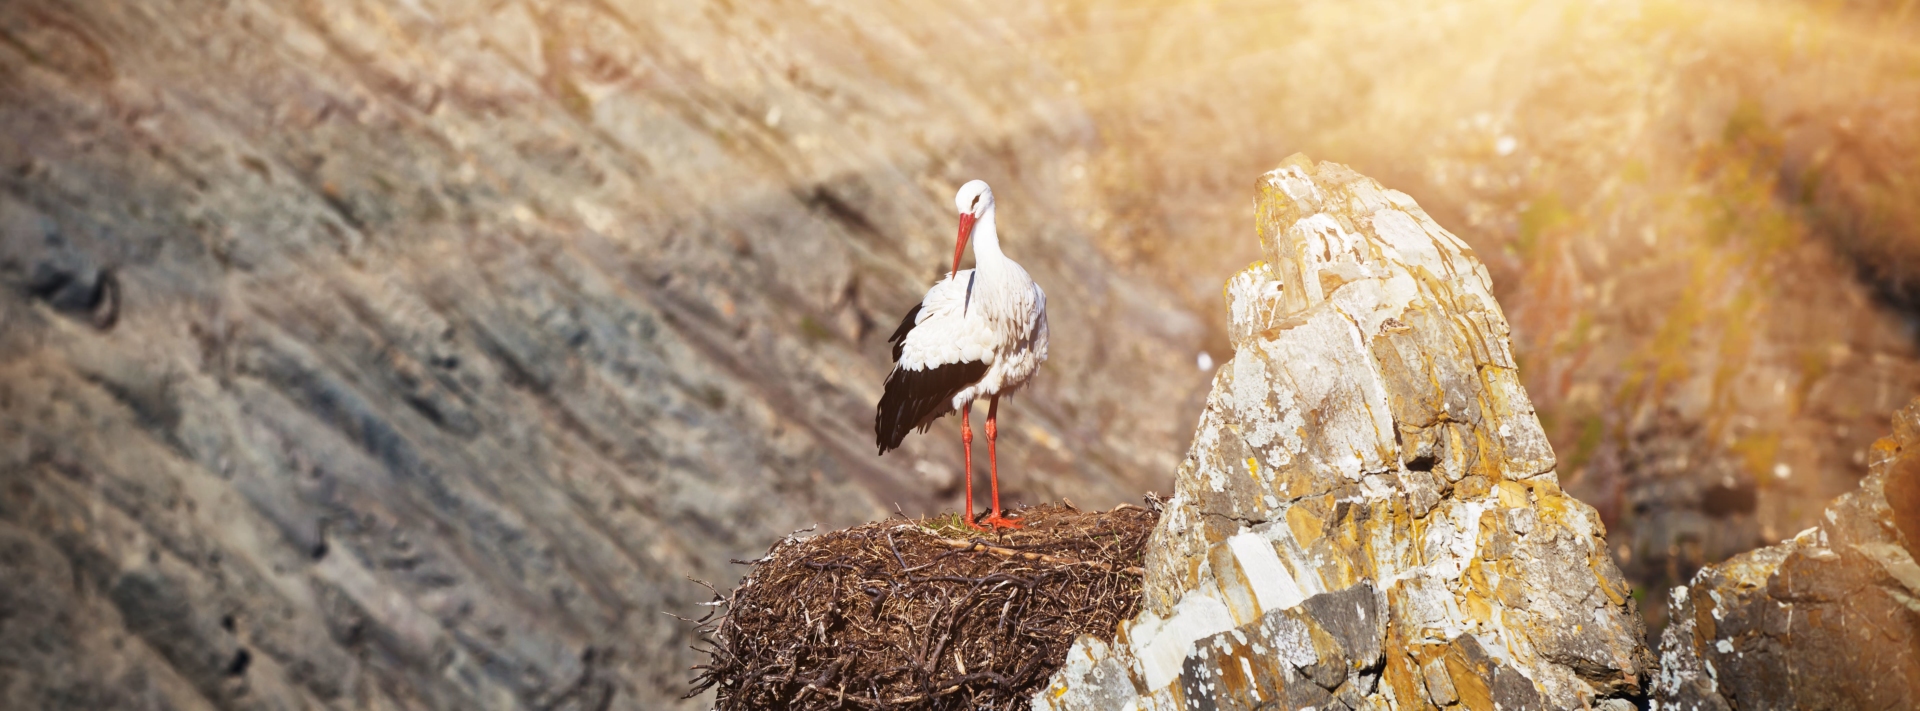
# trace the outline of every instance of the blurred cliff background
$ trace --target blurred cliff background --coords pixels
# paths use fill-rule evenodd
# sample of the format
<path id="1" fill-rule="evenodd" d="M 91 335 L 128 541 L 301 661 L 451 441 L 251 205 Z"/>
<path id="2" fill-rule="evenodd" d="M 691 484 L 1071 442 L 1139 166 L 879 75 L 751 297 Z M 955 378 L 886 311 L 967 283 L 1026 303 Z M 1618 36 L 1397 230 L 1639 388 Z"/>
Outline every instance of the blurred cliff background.
<path id="1" fill-rule="evenodd" d="M 1005 248 L 1049 290 L 1054 354 L 1037 385 L 1004 413 L 1009 498 L 1103 507 L 1167 489 L 1225 345 L 1220 284 L 1259 253 L 1251 230 L 1252 179 L 1295 150 L 1344 163 L 1410 194 L 1489 263 L 1566 489 L 1595 506 L 1656 630 L 1663 590 L 1704 564 L 1792 535 L 1865 472 L 1864 449 L 1920 386 L 1920 20 L 1913 0 L 1322 2 L 416 0 L 4 1 L 0 6 L 0 706 L 25 709 L 684 708 L 690 626 L 708 592 L 781 533 L 958 505 L 958 443 L 952 418 L 883 459 L 871 454 L 871 409 L 889 361 L 883 338 L 949 258 L 954 187 L 980 176 L 1000 194 Z"/>

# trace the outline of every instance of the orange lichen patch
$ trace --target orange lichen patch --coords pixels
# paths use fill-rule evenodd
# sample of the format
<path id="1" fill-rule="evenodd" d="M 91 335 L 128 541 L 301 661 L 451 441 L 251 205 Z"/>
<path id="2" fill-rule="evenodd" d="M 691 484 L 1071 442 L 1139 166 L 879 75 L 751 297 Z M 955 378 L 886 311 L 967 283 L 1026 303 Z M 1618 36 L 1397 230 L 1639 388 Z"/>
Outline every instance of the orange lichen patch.
<path id="1" fill-rule="evenodd" d="M 1493 670 L 1487 665 L 1472 663 L 1460 653 L 1457 645 L 1450 645 L 1447 653 L 1442 660 L 1460 705 L 1472 711 L 1494 711 L 1495 707 L 1491 688 L 1488 682 Z"/>
<path id="2" fill-rule="evenodd" d="M 1613 605 L 1623 605 L 1632 591 L 1616 589 L 1603 572 L 1601 567 L 1606 554 L 1602 551 L 1595 556 L 1591 558 L 1589 562 L 1599 589 L 1604 593 Z"/>
<path id="3" fill-rule="evenodd" d="M 1300 467 L 1286 467 L 1278 470 L 1273 479 L 1272 486 L 1275 495 L 1284 499 L 1295 499 L 1321 492 L 1323 480 Z"/>
<path id="4" fill-rule="evenodd" d="M 1579 524 L 1573 521 L 1573 517 L 1585 518 L 1584 505 L 1560 492 L 1557 487 L 1547 483 L 1536 484 L 1534 491 L 1539 496 L 1535 509 L 1543 519 L 1579 530 Z"/>
<path id="5" fill-rule="evenodd" d="M 1473 620 L 1485 624 L 1494 621 L 1494 610 L 1489 601 L 1478 590 L 1468 590 L 1462 592 L 1463 607 L 1468 616 Z"/>
<path id="6" fill-rule="evenodd" d="M 1307 499 L 1287 509 L 1285 519 L 1295 541 L 1304 547 L 1312 544 L 1324 536 L 1325 520 L 1323 511 L 1315 511 L 1325 506 L 1323 500 Z"/>
<path id="7" fill-rule="evenodd" d="M 1462 500 L 1474 500 L 1485 496 L 1492 491 L 1494 479 L 1490 477 L 1476 474 L 1464 478 L 1455 484 L 1455 497 Z"/>
<path id="8" fill-rule="evenodd" d="M 1498 497 L 1500 506 L 1504 508 L 1530 508 L 1530 502 L 1527 486 L 1513 481 L 1502 481 L 1494 487 Z"/>
<path id="9" fill-rule="evenodd" d="M 1320 566 L 1319 572 L 1323 585 L 1330 589 L 1345 589 L 1371 577 L 1370 571 L 1359 566 L 1367 563 L 1358 558 L 1357 545 L 1343 550 L 1333 543 L 1323 543 L 1325 552 L 1329 554 L 1326 563 Z"/>
<path id="10" fill-rule="evenodd" d="M 1396 498 L 1374 502 L 1369 507 L 1368 519 L 1360 532 L 1361 540 L 1355 551 L 1356 560 L 1361 561 L 1366 569 L 1361 573 L 1364 577 L 1377 580 L 1383 578 L 1382 571 L 1397 569 L 1411 563 L 1402 557 L 1402 552 L 1413 548 L 1409 543 L 1417 539 L 1408 535 L 1413 523 L 1403 498 Z"/>
<path id="11" fill-rule="evenodd" d="M 1386 660 L 1382 680 L 1387 692 L 1400 708 L 1426 708 L 1430 706 L 1426 700 L 1425 686 L 1419 677 L 1421 673 L 1412 646 L 1396 632 L 1388 637 Z"/>

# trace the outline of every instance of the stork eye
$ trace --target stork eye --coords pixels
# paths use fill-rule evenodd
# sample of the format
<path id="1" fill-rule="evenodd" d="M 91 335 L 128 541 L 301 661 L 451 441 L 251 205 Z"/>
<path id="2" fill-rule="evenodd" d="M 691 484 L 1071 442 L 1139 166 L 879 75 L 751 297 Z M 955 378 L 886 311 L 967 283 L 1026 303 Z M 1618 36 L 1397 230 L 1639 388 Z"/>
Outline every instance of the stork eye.
<path id="1" fill-rule="evenodd" d="M 971 207 L 977 207 L 979 200 L 979 196 L 976 195 L 972 201 Z"/>

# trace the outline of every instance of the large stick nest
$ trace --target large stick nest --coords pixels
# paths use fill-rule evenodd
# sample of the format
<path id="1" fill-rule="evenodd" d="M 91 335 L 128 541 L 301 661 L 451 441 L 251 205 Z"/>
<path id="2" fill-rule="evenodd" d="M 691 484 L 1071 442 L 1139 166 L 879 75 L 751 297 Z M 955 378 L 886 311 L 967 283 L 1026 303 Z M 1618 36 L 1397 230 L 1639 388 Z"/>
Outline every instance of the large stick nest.
<path id="1" fill-rule="evenodd" d="M 1143 550 L 1158 513 L 1126 504 L 1107 512 L 1084 512 L 1067 505 L 1049 504 L 1020 510 L 1025 528 L 990 535 L 966 529 L 955 514 L 927 520 L 892 519 L 807 538 L 791 536 L 774 544 L 733 593 L 716 597 L 716 612 L 701 622 L 710 662 L 697 668 L 694 695 L 715 687 L 719 711 L 759 709 L 1023 709 L 1064 660 L 1073 638 L 1086 633 L 1110 640 L 1119 621 L 1135 616 L 1139 604 Z"/>

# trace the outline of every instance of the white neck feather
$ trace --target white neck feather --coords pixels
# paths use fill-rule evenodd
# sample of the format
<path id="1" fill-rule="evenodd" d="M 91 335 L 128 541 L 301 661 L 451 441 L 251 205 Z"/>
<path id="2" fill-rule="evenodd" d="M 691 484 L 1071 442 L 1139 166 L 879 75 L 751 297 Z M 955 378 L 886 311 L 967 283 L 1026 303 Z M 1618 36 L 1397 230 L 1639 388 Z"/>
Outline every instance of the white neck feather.
<path id="1" fill-rule="evenodd" d="M 974 226 L 971 240 L 977 269 L 991 269 L 1006 259 L 999 245 L 996 228 L 994 207 L 990 203 Z"/>

